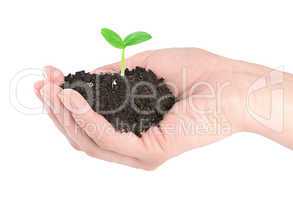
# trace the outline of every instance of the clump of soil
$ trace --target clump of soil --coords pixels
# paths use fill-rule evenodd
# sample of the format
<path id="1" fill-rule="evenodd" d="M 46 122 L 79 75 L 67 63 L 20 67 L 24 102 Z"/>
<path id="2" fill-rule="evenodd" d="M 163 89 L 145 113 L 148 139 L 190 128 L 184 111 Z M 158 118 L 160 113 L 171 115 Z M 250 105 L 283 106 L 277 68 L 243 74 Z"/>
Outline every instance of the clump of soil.
<path id="1" fill-rule="evenodd" d="M 164 82 L 164 78 L 159 78 L 151 71 L 137 66 L 135 69 L 131 70 L 126 69 L 124 77 L 117 73 L 107 73 L 95 74 L 87 73 L 84 71 L 77 72 L 74 74 L 69 74 L 64 77 L 64 83 L 60 86 L 63 88 L 70 88 L 75 90 L 81 94 L 87 101 L 93 110 L 102 115 L 111 123 L 116 130 L 123 132 L 131 131 L 140 137 L 142 132 L 146 131 L 152 126 L 157 126 L 162 119 L 164 115 L 175 104 L 175 97 Z"/>

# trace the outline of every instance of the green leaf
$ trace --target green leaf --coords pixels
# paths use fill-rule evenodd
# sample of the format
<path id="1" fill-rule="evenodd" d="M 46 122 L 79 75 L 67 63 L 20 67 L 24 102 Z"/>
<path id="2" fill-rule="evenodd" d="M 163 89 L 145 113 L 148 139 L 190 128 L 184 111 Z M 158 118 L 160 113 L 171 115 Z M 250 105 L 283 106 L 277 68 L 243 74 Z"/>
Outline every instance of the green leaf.
<path id="1" fill-rule="evenodd" d="M 101 31 L 101 33 L 107 42 L 111 44 L 113 47 L 121 49 L 125 48 L 122 38 L 115 32 L 107 28 L 102 28 Z"/>
<path id="2" fill-rule="evenodd" d="M 153 37 L 149 34 L 145 32 L 135 32 L 133 33 L 132 33 L 125 37 L 124 42 L 125 47 L 128 46 L 129 46 L 141 43 L 148 40 L 152 38 Z"/>

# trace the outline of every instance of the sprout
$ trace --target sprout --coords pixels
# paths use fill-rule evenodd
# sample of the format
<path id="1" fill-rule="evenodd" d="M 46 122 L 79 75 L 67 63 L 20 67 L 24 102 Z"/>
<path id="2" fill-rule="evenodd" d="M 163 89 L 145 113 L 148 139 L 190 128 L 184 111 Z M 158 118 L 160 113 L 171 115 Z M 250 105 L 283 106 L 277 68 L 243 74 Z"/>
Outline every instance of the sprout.
<path id="1" fill-rule="evenodd" d="M 111 44 L 114 47 L 122 50 L 121 54 L 121 58 L 120 69 L 121 76 L 124 76 L 125 74 L 126 65 L 125 58 L 125 51 L 126 47 L 138 44 L 148 40 L 152 38 L 153 37 L 149 34 L 145 32 L 135 32 L 128 35 L 123 39 L 115 32 L 107 28 L 103 28 L 102 30 L 101 28 L 101 33 L 107 42 Z"/>

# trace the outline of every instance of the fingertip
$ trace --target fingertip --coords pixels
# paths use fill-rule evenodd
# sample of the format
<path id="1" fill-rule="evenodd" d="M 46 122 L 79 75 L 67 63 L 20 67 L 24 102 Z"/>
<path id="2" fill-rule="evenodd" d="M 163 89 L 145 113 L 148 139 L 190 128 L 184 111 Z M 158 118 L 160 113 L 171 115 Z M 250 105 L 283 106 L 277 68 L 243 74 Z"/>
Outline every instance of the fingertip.
<path id="1" fill-rule="evenodd" d="M 52 82 L 60 84 L 63 80 L 64 79 L 64 75 L 63 75 L 62 71 L 53 66 L 49 65 L 45 66 L 44 66 L 43 70 L 45 75 L 45 79 Z"/>
<path id="2" fill-rule="evenodd" d="M 41 90 L 39 89 L 43 86 L 44 82 L 43 80 L 40 80 L 34 83 L 34 88 L 37 90 Z"/>
<path id="3" fill-rule="evenodd" d="M 39 93 L 40 89 L 43 87 L 44 83 L 44 81 L 42 80 L 38 80 L 40 81 L 35 82 L 33 86 L 34 88 L 35 93 Z"/>

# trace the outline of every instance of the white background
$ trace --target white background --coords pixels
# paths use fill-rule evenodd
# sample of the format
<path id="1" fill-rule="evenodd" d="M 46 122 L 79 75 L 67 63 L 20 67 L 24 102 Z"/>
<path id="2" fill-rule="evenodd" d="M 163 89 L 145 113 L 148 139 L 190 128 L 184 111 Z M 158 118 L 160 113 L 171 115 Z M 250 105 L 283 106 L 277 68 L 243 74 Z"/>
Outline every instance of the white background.
<path id="1" fill-rule="evenodd" d="M 151 41 L 128 50 L 128 55 L 147 49 L 174 47 L 200 47 L 224 56 L 262 64 L 275 68 L 281 67 L 293 74 L 293 33 L 292 24 L 293 14 L 291 1 L 248 1 L 212 1 L 208 0 L 200 1 L 190 0 L 170 1 L 156 0 L 132 1 L 128 0 L 82 1 L 0 0 L 0 32 L 1 108 L 0 155 L 0 199 L 72 199 L 227 199 L 293 199 L 292 185 L 293 175 L 293 152 L 263 137 L 249 133 L 240 133 L 222 141 L 184 154 L 167 162 L 155 171 L 148 172 L 90 158 L 83 154 L 72 149 L 45 114 L 33 115 L 26 115 L 19 112 L 9 102 L 9 83 L 16 73 L 25 68 L 41 69 L 44 65 L 51 64 L 61 68 L 65 73 L 82 69 L 90 69 L 119 60 L 119 52 L 106 44 L 99 34 L 99 28 L 106 26 L 112 28 L 123 34 L 139 30 L 150 32 L 154 36 Z M 40 72 L 34 70 L 35 75 L 22 80 L 18 94 L 23 104 L 29 107 L 41 107 L 33 92 L 33 82 L 41 78 Z"/>

